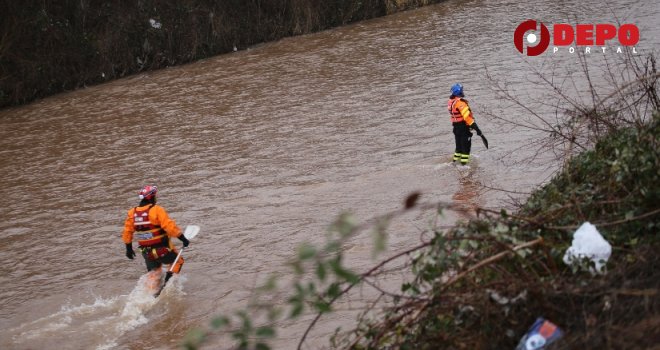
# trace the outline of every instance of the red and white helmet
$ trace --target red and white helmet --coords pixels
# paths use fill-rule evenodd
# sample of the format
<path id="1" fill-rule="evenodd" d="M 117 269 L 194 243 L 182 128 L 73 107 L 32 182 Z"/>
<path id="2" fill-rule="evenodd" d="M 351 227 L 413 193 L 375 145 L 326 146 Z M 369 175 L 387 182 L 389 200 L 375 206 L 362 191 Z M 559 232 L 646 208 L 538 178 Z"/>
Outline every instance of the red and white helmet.
<path id="1" fill-rule="evenodd" d="M 139 197 L 141 200 L 144 199 L 150 200 L 151 199 L 157 194 L 157 186 L 153 185 L 146 185 L 141 189 L 139 193 Z"/>

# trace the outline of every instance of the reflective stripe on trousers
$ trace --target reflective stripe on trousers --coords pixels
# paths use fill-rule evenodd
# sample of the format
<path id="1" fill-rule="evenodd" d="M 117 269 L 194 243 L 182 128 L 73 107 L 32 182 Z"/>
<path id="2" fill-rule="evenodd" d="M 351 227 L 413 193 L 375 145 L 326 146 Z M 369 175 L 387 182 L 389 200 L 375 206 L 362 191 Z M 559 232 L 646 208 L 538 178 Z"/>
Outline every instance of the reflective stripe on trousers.
<path id="1" fill-rule="evenodd" d="M 465 122 L 459 123 L 453 123 L 453 132 L 455 136 L 455 141 L 456 145 L 455 152 L 453 157 L 453 161 L 460 160 L 462 164 L 467 164 L 470 158 L 471 142 L 472 133 L 469 130 L 469 128 Z"/>

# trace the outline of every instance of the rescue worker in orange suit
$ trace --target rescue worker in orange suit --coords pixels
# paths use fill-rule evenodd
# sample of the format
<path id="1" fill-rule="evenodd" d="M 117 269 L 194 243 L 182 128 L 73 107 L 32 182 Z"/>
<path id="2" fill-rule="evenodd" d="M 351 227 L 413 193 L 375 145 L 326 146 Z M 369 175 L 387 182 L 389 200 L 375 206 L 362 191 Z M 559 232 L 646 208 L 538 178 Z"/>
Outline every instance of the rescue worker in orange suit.
<path id="1" fill-rule="evenodd" d="M 136 255 L 132 246 L 134 235 L 137 239 L 138 247 L 144 259 L 148 272 L 155 272 L 154 277 L 160 284 L 161 265 L 166 264 L 171 265 L 176 259 L 178 252 L 172 243 L 171 238 L 177 238 L 182 241 L 184 248 L 188 246 L 189 242 L 175 222 L 169 216 L 163 207 L 156 204 L 157 186 L 147 185 L 140 190 L 139 197 L 141 201 L 138 206 L 129 210 L 125 221 L 122 239 L 125 244 L 127 257 L 132 260 Z M 166 279 L 170 278 L 173 273 L 179 273 L 184 262 L 184 258 L 180 257 L 172 268 L 172 274 L 168 271 Z"/>
<path id="2" fill-rule="evenodd" d="M 453 158 L 453 162 L 460 160 L 461 164 L 466 165 L 470 160 L 471 140 L 472 134 L 470 129 L 474 129 L 480 137 L 482 134 L 474 119 L 472 112 L 468 104 L 468 101 L 464 99 L 463 88 L 462 84 L 456 83 L 451 88 L 451 95 L 448 102 L 448 109 L 450 114 L 456 146 Z"/>

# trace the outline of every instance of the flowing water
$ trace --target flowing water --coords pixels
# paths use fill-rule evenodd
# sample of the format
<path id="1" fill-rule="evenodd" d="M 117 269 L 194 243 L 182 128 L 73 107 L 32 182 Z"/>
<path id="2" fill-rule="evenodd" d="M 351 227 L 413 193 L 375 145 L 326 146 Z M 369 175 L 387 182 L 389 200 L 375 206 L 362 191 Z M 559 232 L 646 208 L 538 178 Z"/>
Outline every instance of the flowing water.
<path id="1" fill-rule="evenodd" d="M 525 113 L 496 98 L 486 73 L 496 81 L 506 81 L 513 93 L 539 99 L 547 93 L 528 79 L 533 69 L 575 67 L 578 56 L 560 52 L 529 59 L 513 49 L 513 31 L 520 22 L 532 18 L 546 22 L 630 22 L 639 25 L 642 36 L 637 48 L 641 55 L 658 48 L 660 5 L 655 1 L 515 1 L 471 0 L 444 3 L 311 35 L 291 38 L 187 65 L 143 74 L 42 100 L 29 105 L 0 111 L 0 224 L 3 271 L 0 275 L 0 349 L 175 349 L 187 328 L 206 325 L 216 315 L 244 307 L 254 286 L 268 274 L 289 272 L 285 265 L 301 242 L 323 243 L 328 225 L 343 211 L 351 211 L 360 221 L 400 208 L 407 194 L 421 190 L 423 202 L 454 202 L 465 208 L 444 217 L 443 226 L 468 215 L 473 206 L 505 207 L 548 178 L 558 166 L 551 155 L 532 158 L 536 150 L 528 144 L 543 135 L 530 129 L 513 129 L 483 115 L 486 109 L 523 119 Z M 137 204 L 137 190 L 147 182 L 159 185 L 159 201 L 180 225 L 195 224 L 203 228 L 185 253 L 186 265 L 157 302 L 140 289 L 145 270 L 142 259 L 126 260 L 120 236 L 127 209 Z M 473 142 L 474 163 L 463 168 L 448 164 L 454 145 L 445 105 L 450 85 L 462 81 L 480 127 L 488 137 L 491 148 L 486 150 L 476 136 Z M 416 212 L 391 223 L 387 255 L 417 244 L 432 215 Z M 369 234 L 351 241 L 351 267 L 361 272 L 372 264 Z M 319 324 L 306 347 L 321 348 L 335 327 L 353 319 L 347 316 Z M 310 317 L 284 327 L 277 348 L 294 349 Z M 586 60 L 601 63 L 603 54 L 590 54 Z M 229 346 L 213 342 L 209 348 Z"/>

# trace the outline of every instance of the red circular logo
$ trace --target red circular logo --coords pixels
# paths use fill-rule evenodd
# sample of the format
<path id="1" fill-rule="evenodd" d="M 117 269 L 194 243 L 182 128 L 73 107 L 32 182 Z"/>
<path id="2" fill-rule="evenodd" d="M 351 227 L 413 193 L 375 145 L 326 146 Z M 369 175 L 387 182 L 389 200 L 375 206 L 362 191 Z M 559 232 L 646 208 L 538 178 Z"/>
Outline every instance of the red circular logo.
<path id="1" fill-rule="evenodd" d="M 539 22 L 540 26 L 540 39 L 538 43 L 534 46 L 528 46 L 526 54 L 529 56 L 535 56 L 539 55 L 545 51 L 549 45 L 550 41 L 550 36 L 548 28 L 541 22 Z M 537 30 L 537 22 L 534 20 L 528 20 L 521 23 L 516 29 L 514 33 L 514 44 L 516 48 L 520 53 L 524 53 L 523 47 L 524 35 L 527 31 L 533 30 Z"/>

